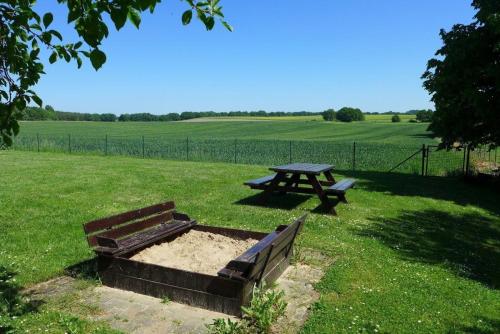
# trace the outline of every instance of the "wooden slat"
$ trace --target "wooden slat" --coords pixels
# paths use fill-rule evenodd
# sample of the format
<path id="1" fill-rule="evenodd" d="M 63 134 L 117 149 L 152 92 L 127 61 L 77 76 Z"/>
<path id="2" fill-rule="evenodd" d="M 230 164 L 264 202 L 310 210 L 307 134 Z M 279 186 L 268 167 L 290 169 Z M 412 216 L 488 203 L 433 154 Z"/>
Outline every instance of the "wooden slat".
<path id="1" fill-rule="evenodd" d="M 260 240 L 269 234 L 268 233 L 236 229 L 204 225 L 197 225 L 192 228 L 195 230 L 223 235 L 229 237 L 241 239 L 245 240 L 246 239 L 253 239 Z"/>
<path id="2" fill-rule="evenodd" d="M 173 216 L 172 212 L 169 211 L 152 217 L 136 222 L 126 225 L 121 226 L 98 234 L 100 236 L 109 238 L 114 239 L 118 239 L 160 224 L 161 223 L 167 223 L 172 220 Z"/>
<path id="3" fill-rule="evenodd" d="M 287 186 L 276 186 L 273 190 L 273 191 L 278 192 L 290 192 L 295 193 L 312 194 L 316 194 L 316 191 L 312 188 L 299 187 Z M 265 190 L 269 189 L 269 185 L 254 185 L 249 187 L 253 188 L 251 189 Z"/>
<path id="4" fill-rule="evenodd" d="M 128 253 L 147 247 L 158 241 L 183 233 L 187 231 L 197 224 L 195 220 L 190 222 L 175 222 L 168 224 L 164 226 L 160 225 L 151 229 L 129 238 L 120 240 L 119 243 L 120 248 L 123 249 L 119 254 Z"/>
<path id="5" fill-rule="evenodd" d="M 95 236 L 95 238 L 98 246 L 99 245 L 101 247 L 113 248 L 114 249 L 118 248 L 118 244 L 116 240 L 110 238 L 99 236 Z"/>
<path id="6" fill-rule="evenodd" d="M 242 303 L 246 301 L 245 297 L 251 292 L 252 284 L 241 282 L 220 277 L 144 263 L 122 258 L 113 258 L 106 266 L 101 267 L 100 276 L 102 281 L 105 285 L 161 298 L 166 296 L 177 302 L 184 303 L 230 314 L 240 315 Z"/>
<path id="7" fill-rule="evenodd" d="M 257 275 L 259 275 L 261 271 L 265 269 L 268 270 L 267 265 L 272 266 L 279 262 L 285 257 L 285 253 L 287 253 L 293 245 L 295 235 L 299 233 L 302 226 L 304 217 L 302 217 L 294 223 L 290 225 L 287 229 L 280 233 L 280 235 L 273 243 L 274 247 L 268 247 L 259 254 L 258 259 L 254 265 L 250 270 L 248 274 L 248 279 L 253 279 Z"/>
<path id="8" fill-rule="evenodd" d="M 277 174 L 274 174 L 270 175 L 247 181 L 243 184 L 251 186 L 252 185 L 262 185 L 267 183 L 274 179 L 274 178 L 276 175 Z"/>
<path id="9" fill-rule="evenodd" d="M 171 210 L 175 209 L 175 205 L 173 201 L 163 203 L 154 205 L 148 207 L 130 211 L 120 214 L 101 219 L 95 220 L 85 224 L 84 229 L 85 233 L 88 234 L 106 229 L 113 226 L 121 224 L 125 222 L 137 219 L 144 217 L 163 211 Z"/>
<path id="10" fill-rule="evenodd" d="M 269 169 L 277 172 L 290 173 L 311 174 L 318 175 L 326 171 L 332 170 L 334 167 L 333 165 L 323 164 L 299 163 L 294 163 L 290 164 L 272 167 Z"/>
<path id="11" fill-rule="evenodd" d="M 340 193 L 342 194 L 346 192 L 346 190 L 347 190 L 353 187 L 356 181 L 353 179 L 343 179 L 327 189 L 327 192 L 336 193 Z"/>
<path id="12" fill-rule="evenodd" d="M 245 276 L 250 279 L 263 268 L 267 257 L 269 256 L 269 261 L 275 261 L 275 257 L 281 254 L 282 249 L 287 249 L 292 246 L 294 237 L 300 230 L 307 215 L 304 215 L 285 228 L 281 224 L 277 230 L 269 234 L 248 250 L 246 252 L 235 259 L 229 262 L 225 269 L 229 269 L 219 271 L 219 275 L 227 277 L 232 277 Z M 271 244 L 275 245 L 273 246 L 272 254 L 268 254 L 271 250 Z M 235 273 L 230 273 L 232 269 Z"/>

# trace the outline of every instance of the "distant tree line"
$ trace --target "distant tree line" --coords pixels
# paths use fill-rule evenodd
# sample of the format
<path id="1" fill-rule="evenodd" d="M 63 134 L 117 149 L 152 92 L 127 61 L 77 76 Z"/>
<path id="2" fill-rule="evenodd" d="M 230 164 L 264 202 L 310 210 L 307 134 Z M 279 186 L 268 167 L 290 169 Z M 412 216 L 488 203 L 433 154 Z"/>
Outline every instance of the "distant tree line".
<path id="1" fill-rule="evenodd" d="M 113 122 L 117 120 L 116 115 L 109 113 L 100 114 L 94 113 L 83 113 L 69 112 L 57 111 L 49 105 L 47 105 L 43 108 L 39 107 L 28 107 L 23 110 L 20 114 L 19 120 L 37 121 L 42 120 L 76 121 L 92 121 Z"/>
<path id="2" fill-rule="evenodd" d="M 192 119 L 204 117 L 234 117 L 238 116 L 261 117 L 303 116 L 312 115 L 319 115 L 322 113 L 305 111 L 295 112 L 286 112 L 282 111 L 268 112 L 262 110 L 258 111 L 241 111 L 219 112 L 212 111 L 196 112 L 187 111 L 180 113 L 171 113 L 160 115 L 156 115 L 149 113 L 144 113 L 122 114 L 119 116 L 109 113 L 102 114 L 92 113 L 81 113 L 57 111 L 52 107 L 48 105 L 43 108 L 37 107 L 28 107 L 20 113 L 20 120 L 38 121 L 43 120 L 78 121 L 102 121 L 106 122 L 125 121 L 141 121 L 145 122 L 166 121 L 175 121 Z"/>
<path id="3" fill-rule="evenodd" d="M 36 121 L 45 120 L 68 121 L 89 121 L 112 122 L 118 121 L 125 122 L 132 122 L 136 121 L 147 122 L 164 122 L 186 120 L 204 117 L 236 117 L 240 116 L 255 117 L 273 117 L 296 116 L 321 115 L 325 121 L 339 121 L 343 122 L 362 121 L 365 119 L 365 114 L 399 115 L 404 113 L 397 113 L 392 111 L 380 113 L 364 113 L 358 108 L 344 107 L 336 111 L 333 109 L 326 110 L 321 113 L 304 111 L 296 112 L 286 112 L 282 111 L 268 112 L 262 110 L 258 111 L 241 111 L 219 112 L 212 111 L 196 112 L 187 111 L 180 113 L 171 113 L 160 115 L 156 115 L 149 113 L 144 113 L 122 114 L 119 116 L 109 113 L 100 114 L 96 113 L 84 113 L 57 111 L 50 105 L 46 105 L 44 108 L 36 107 L 28 107 L 20 113 L 20 120 Z M 431 122 L 433 114 L 433 110 L 420 110 L 411 110 L 403 114 L 413 114 L 416 115 L 416 121 L 423 122 Z"/>
<path id="4" fill-rule="evenodd" d="M 343 122 L 364 121 L 365 117 L 363 113 L 359 108 L 344 107 L 337 111 L 333 109 L 328 109 L 322 112 L 322 116 L 325 121 L 335 121 L 335 120 Z"/>

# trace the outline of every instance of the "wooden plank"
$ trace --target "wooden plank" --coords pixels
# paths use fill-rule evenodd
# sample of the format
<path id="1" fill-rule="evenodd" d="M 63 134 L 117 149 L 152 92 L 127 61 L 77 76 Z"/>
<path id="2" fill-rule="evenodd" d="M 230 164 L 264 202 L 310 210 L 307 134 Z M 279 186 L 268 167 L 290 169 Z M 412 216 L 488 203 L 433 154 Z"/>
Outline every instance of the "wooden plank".
<path id="1" fill-rule="evenodd" d="M 192 228 L 195 230 L 223 235 L 229 237 L 231 237 L 245 240 L 246 239 L 253 239 L 260 240 L 269 234 L 267 233 L 244 230 L 229 228 L 220 227 L 204 225 L 197 225 Z"/>
<path id="2" fill-rule="evenodd" d="M 95 236 L 97 244 L 98 245 L 101 247 L 106 247 L 115 249 L 118 248 L 118 244 L 117 244 L 116 240 L 110 238 L 99 236 Z"/>
<path id="3" fill-rule="evenodd" d="M 299 163 L 288 164 L 284 165 L 271 167 L 270 170 L 277 172 L 288 173 L 292 173 L 309 174 L 318 175 L 326 171 L 332 170 L 334 167 L 333 165 L 323 164 Z"/>
<path id="4" fill-rule="evenodd" d="M 122 254 L 130 253 L 139 249 L 147 247 L 159 241 L 184 232 L 196 225 L 196 221 L 188 222 L 179 222 L 175 221 L 168 224 L 158 226 L 124 239 L 117 240 L 118 249 L 115 249 L 103 247 L 96 247 L 95 251 L 103 254 L 116 256 Z"/>
<path id="5" fill-rule="evenodd" d="M 347 190 L 353 187 L 356 181 L 357 180 L 351 179 L 343 179 L 327 189 L 327 192 L 344 194 Z"/>
<path id="6" fill-rule="evenodd" d="M 254 265 L 248 274 L 248 277 L 253 278 L 255 274 L 259 273 L 266 264 L 266 260 L 269 263 L 274 263 L 276 257 L 280 257 L 282 251 L 286 252 L 286 255 L 288 255 L 293 245 L 294 240 L 296 235 L 301 231 L 302 227 L 307 215 L 303 215 L 281 232 L 275 239 L 272 243 L 273 247 L 268 246 L 262 251 L 260 253 Z"/>
<path id="7" fill-rule="evenodd" d="M 89 222 L 84 225 L 84 230 L 86 234 L 92 233 L 98 231 L 123 223 L 127 221 L 133 220 L 151 215 L 160 212 L 175 209 L 175 205 L 173 201 L 162 203 L 139 209 L 130 211 L 112 216 L 105 218 L 100 219 Z"/>
<path id="8" fill-rule="evenodd" d="M 219 274 L 226 277 L 239 276 L 244 276 L 251 279 L 256 273 L 261 271 L 264 265 L 267 257 L 269 256 L 269 261 L 273 261 L 275 257 L 279 255 L 282 250 L 290 247 L 296 234 L 300 231 L 307 215 L 304 215 L 281 231 L 275 231 L 269 234 L 248 250 L 243 254 L 228 263 L 228 264 L 225 268 L 237 272 L 235 273 L 231 273 L 227 270 L 223 270 L 219 271 Z M 274 244 L 273 250 L 273 254 L 270 254 L 272 244 Z"/>
<path id="9" fill-rule="evenodd" d="M 247 181 L 243 184 L 248 185 L 262 185 L 269 182 L 275 178 L 276 174 L 271 174 L 273 175 L 270 175 Z"/>
<path id="10" fill-rule="evenodd" d="M 238 298 L 242 287 L 244 283 L 234 280 L 227 279 L 222 277 L 167 267 L 128 259 L 128 258 L 117 257 L 111 262 L 105 270 L 108 271 L 113 271 L 120 274 L 139 278 L 179 287 L 185 289 L 200 291 L 207 293 L 214 294 L 230 298 Z"/>
<path id="11" fill-rule="evenodd" d="M 295 193 L 312 194 L 316 194 L 316 192 L 313 188 L 309 187 L 307 187 L 309 188 L 288 186 L 289 187 L 283 186 L 279 186 L 279 185 L 274 188 L 273 187 L 273 191 L 278 192 L 290 192 Z M 265 185 L 261 186 L 251 186 L 252 189 L 262 190 L 266 190 L 269 189 L 269 186 Z"/>
<path id="12" fill-rule="evenodd" d="M 120 274 L 108 275 L 104 274 L 103 284 L 113 287 L 159 298 L 163 298 L 167 297 L 173 301 L 202 308 L 237 316 L 241 316 L 242 298 L 230 298 L 214 294 L 206 293 L 202 291 L 186 289 L 178 286 L 166 284 L 160 282 L 148 280 L 143 278 Z"/>
<path id="13" fill-rule="evenodd" d="M 160 224 L 161 223 L 167 223 L 172 220 L 174 214 L 170 211 L 154 216 L 129 224 L 114 228 L 98 234 L 100 236 L 113 239 L 118 239 L 146 229 Z"/>
<path id="14" fill-rule="evenodd" d="M 196 221 L 190 222 L 175 222 L 168 224 L 158 226 L 146 231 L 132 236 L 128 238 L 122 239 L 118 242 L 120 248 L 123 249 L 123 252 L 130 252 L 153 244 L 158 241 L 177 234 L 182 233 L 189 230 L 192 226 L 196 225 Z"/>

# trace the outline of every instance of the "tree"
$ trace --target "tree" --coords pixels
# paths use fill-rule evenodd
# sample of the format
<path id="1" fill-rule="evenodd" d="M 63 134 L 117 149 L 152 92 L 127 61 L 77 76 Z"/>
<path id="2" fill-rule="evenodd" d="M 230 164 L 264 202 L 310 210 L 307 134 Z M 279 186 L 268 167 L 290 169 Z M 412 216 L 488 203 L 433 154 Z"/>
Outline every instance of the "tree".
<path id="1" fill-rule="evenodd" d="M 437 136 L 441 138 L 441 147 L 450 149 L 457 143 L 475 146 L 483 144 L 496 146 L 500 145 L 500 128 L 497 123 L 500 117 L 500 0 L 473 0 L 472 5 L 477 11 L 474 22 L 468 25 L 458 24 L 454 25 L 450 31 L 441 30 L 440 35 L 444 44 L 436 53 L 437 58 L 429 60 L 426 71 L 423 75 L 424 86 L 432 96 L 432 100 L 435 105 L 435 111 L 429 129 Z"/>
<path id="2" fill-rule="evenodd" d="M 361 110 L 357 108 L 343 107 L 338 111 L 336 115 L 336 119 L 343 122 L 362 121 L 365 119 L 365 118 Z"/>
<path id="3" fill-rule="evenodd" d="M 432 110 L 420 110 L 415 113 L 417 121 L 424 122 L 431 122 L 433 118 L 433 114 L 434 114 Z"/>
<path id="4" fill-rule="evenodd" d="M 156 6 L 162 0 L 56 0 L 60 4 L 66 5 L 68 9 L 67 22 L 72 24 L 78 35 L 77 42 L 65 43 L 60 32 L 50 28 L 54 16 L 50 11 L 42 15 L 34 10 L 36 0 L 0 0 L 0 146 L 12 144 L 12 138 L 19 133 L 18 119 L 27 105 L 33 102 L 42 107 L 42 100 L 31 88 L 37 83 L 44 72 L 44 67 L 39 57 L 41 47 L 45 47 L 52 51 L 49 60 L 51 64 L 62 58 L 67 62 L 75 61 L 79 69 L 82 65 L 82 58 L 89 58 L 93 67 L 97 70 L 106 62 L 106 56 L 99 46 L 109 33 L 107 16 L 118 31 L 129 21 L 138 28 L 141 22 L 141 14 L 147 10 L 154 12 Z M 224 19 L 218 0 L 201 1 L 197 0 L 184 0 L 190 8 L 182 14 L 182 24 L 189 25 L 194 12 L 209 31 L 214 28 L 216 18 L 231 32 L 232 28 Z"/>
<path id="5" fill-rule="evenodd" d="M 393 123 L 400 122 L 401 122 L 401 119 L 399 115 L 393 115 L 391 119 L 391 120 Z"/>
<path id="6" fill-rule="evenodd" d="M 325 121 L 334 121 L 335 119 L 335 110 L 333 109 L 328 109 L 322 112 L 322 116 Z"/>
<path id="7" fill-rule="evenodd" d="M 99 120 L 105 122 L 115 122 L 117 119 L 116 115 L 111 113 L 105 113 L 100 115 Z"/>

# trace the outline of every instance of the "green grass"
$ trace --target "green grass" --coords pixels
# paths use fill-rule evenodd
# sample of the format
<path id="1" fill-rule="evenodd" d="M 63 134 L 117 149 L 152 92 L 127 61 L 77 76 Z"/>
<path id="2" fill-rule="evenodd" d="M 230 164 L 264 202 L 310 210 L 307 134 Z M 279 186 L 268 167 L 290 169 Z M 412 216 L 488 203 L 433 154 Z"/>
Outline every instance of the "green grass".
<path id="1" fill-rule="evenodd" d="M 370 122 L 356 122 L 350 123 L 315 121 L 236 121 L 228 122 L 222 121 L 200 122 L 118 122 L 114 123 L 96 122 L 55 122 L 51 121 L 31 122 L 21 122 L 21 136 L 28 135 L 32 136 L 36 134 L 66 136 L 70 134 L 75 137 L 82 136 L 103 139 L 106 134 L 110 136 L 139 138 L 143 135 L 147 137 L 160 136 L 167 139 L 176 139 L 189 137 L 195 139 L 259 139 L 282 140 L 320 140 L 334 142 L 359 142 L 388 143 L 410 145 L 420 145 L 424 143 L 436 143 L 437 141 L 431 138 L 426 130 L 427 124 L 402 122 L 398 123 Z"/>
<path id="2" fill-rule="evenodd" d="M 310 214 L 300 240 L 301 245 L 321 251 L 335 259 L 317 288 L 321 295 L 302 333 L 496 333 L 500 324 L 500 219 L 499 194 L 491 189 L 465 184 L 455 179 L 374 172 L 360 172 L 354 175 L 359 180 L 358 187 L 348 193 L 349 205 L 338 204 L 338 218 L 314 212 Z M 266 166 L 257 166 L 108 157 L 5 151 L 0 153 L 2 172 L 0 176 L 0 245 L 0 266 L 15 273 L 16 284 L 27 286 L 63 274 L 65 269 L 93 256 L 86 243 L 81 225 L 90 220 L 169 199 L 175 199 L 180 212 L 186 212 L 203 224 L 235 227 L 269 232 L 280 224 L 289 223 L 305 211 L 313 210 L 319 202 L 313 197 L 288 195 L 276 197 L 266 206 L 259 205 L 255 192 L 243 186 L 242 181 L 269 173 Z M 33 331 L 39 323 L 57 318 L 61 306 L 39 311 L 27 312 L 14 321 L 16 327 Z M 30 319 L 39 319 L 34 326 Z"/>

